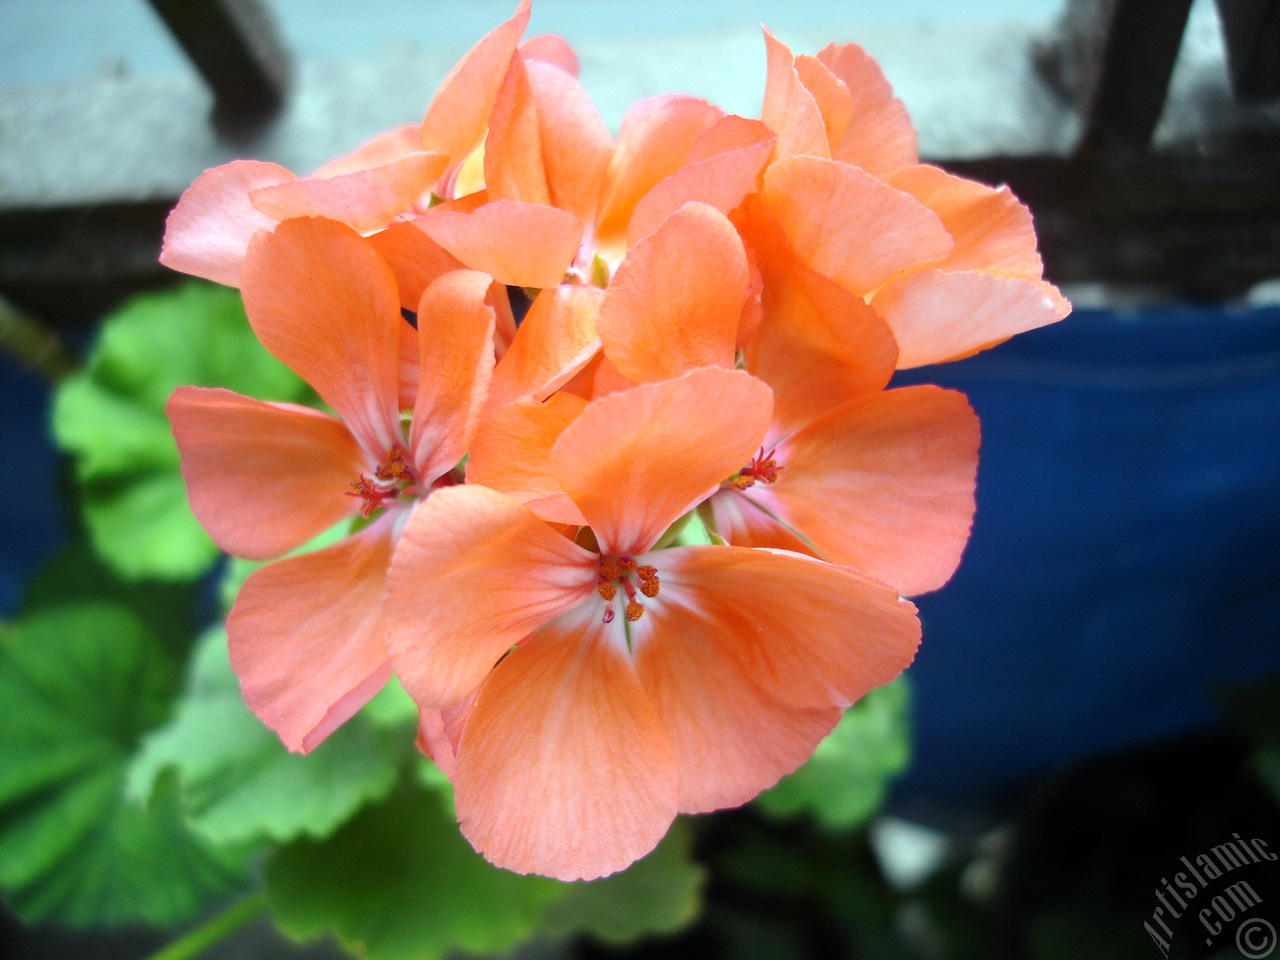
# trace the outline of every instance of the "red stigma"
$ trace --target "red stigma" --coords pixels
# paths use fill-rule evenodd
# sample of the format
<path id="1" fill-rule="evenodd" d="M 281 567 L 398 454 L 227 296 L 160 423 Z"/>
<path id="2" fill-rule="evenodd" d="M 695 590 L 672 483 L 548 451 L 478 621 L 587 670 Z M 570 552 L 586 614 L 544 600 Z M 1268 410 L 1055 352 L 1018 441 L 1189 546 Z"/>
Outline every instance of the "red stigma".
<path id="1" fill-rule="evenodd" d="M 376 468 L 373 480 L 361 473 L 358 480 L 351 483 L 353 490 L 345 495 L 362 498 L 361 516 L 367 520 L 375 511 L 386 506 L 417 480 L 405 457 L 404 452 L 397 444 L 389 450 L 385 461 Z"/>

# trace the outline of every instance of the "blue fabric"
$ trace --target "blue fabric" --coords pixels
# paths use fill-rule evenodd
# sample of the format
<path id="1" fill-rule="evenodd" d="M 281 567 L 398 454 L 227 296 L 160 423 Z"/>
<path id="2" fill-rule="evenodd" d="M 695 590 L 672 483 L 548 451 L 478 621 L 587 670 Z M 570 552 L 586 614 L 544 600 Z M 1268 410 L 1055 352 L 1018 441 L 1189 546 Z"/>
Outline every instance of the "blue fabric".
<path id="1" fill-rule="evenodd" d="M 1016 793 L 1021 784 L 1068 760 L 1213 723 L 1218 716 L 1208 695 L 1214 684 L 1280 668 L 1280 309 L 1235 310 L 1179 308 L 1124 314 L 1080 310 L 1064 322 L 1017 338 L 965 361 L 901 373 L 896 383 L 935 382 L 965 391 L 983 424 L 973 535 L 957 575 L 939 592 L 919 598 L 925 638 L 913 667 L 916 756 L 897 796 L 908 805 L 980 807 Z"/>
<path id="2" fill-rule="evenodd" d="M 5 493 L 0 498 L 0 616 L 11 616 L 16 609 L 25 580 L 51 555 L 66 535 L 63 507 L 58 494 L 58 457 L 48 434 L 50 389 L 38 378 L 9 359 L 0 356 L 0 439 L 3 443 Z"/>

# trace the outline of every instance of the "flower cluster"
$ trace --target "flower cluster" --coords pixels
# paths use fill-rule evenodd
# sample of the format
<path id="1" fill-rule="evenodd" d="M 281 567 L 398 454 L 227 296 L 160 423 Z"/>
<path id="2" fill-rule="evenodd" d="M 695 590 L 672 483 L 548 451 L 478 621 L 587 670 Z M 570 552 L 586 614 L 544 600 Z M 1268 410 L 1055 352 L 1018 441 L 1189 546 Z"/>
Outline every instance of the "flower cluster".
<path id="1" fill-rule="evenodd" d="M 918 163 L 912 125 L 874 62 L 852 43 L 797 57 L 767 33 L 767 86 L 760 119 L 728 115 L 703 100 L 670 94 L 635 104 L 612 137 L 576 79 L 576 57 L 557 36 L 520 41 L 530 12 L 526 1 L 452 69 L 418 125 L 392 130 L 304 178 L 270 163 L 237 161 L 204 173 L 170 215 L 162 260 L 175 269 L 240 287 L 250 324 L 265 348 L 309 383 L 332 413 L 187 386 L 167 405 L 194 513 L 225 551 L 269 562 L 247 578 L 227 621 L 231 655 L 247 703 L 291 750 L 311 750 L 395 674 L 420 708 L 420 747 L 452 778 L 462 832 L 494 864 L 569 880 L 615 872 L 652 849 L 676 815 L 742 804 L 804 761 L 849 705 L 908 666 L 920 635 L 910 596 L 942 586 L 956 567 L 971 525 L 979 424 L 962 394 L 929 386 L 886 389 L 894 369 L 960 358 L 1065 315 L 1070 307 L 1043 278 L 1030 216 L 1012 195 Z M 341 522 L 347 536 L 325 548 L 277 559 Z"/>

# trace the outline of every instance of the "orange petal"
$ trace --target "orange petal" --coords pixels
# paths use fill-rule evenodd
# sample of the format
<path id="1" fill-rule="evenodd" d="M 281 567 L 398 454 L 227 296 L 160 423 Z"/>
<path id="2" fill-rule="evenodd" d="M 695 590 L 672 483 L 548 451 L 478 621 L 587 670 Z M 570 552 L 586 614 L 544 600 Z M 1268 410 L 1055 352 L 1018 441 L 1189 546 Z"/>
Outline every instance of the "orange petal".
<path id="1" fill-rule="evenodd" d="M 634 388 L 637 384 L 623 376 L 602 353 L 598 353 L 569 381 L 562 387 L 560 392 L 569 394 L 588 400 L 595 400 L 614 393 Z"/>
<path id="2" fill-rule="evenodd" d="M 899 172 L 888 180 L 891 185 L 912 195 L 937 214 L 956 244 L 950 255 L 935 268 L 949 271 L 973 270 L 1039 281 L 1043 272 L 1031 215 L 1006 186 L 995 188 L 956 176 L 930 165 L 915 165 Z"/>
<path id="3" fill-rule="evenodd" d="M 703 100 L 682 95 L 668 94 L 641 101 L 630 108 L 622 120 L 616 149 L 608 169 L 604 203 L 598 221 L 596 235 L 599 240 L 626 235 L 628 223 L 638 201 L 651 189 L 684 165 L 691 146 L 699 136 L 723 117 L 723 111 Z"/>
<path id="4" fill-rule="evenodd" d="M 695 201 L 709 205 L 726 214 L 738 206 L 747 194 L 756 188 L 759 176 L 773 148 L 773 137 L 763 125 L 728 116 L 722 125 L 734 121 L 752 124 L 760 136 L 752 142 L 689 164 L 657 184 L 637 205 L 628 227 L 628 243 L 633 245 L 656 230 L 666 218 L 686 203 Z"/>
<path id="5" fill-rule="evenodd" d="M 743 804 L 802 764 L 841 718 L 839 707 L 798 707 L 771 696 L 753 678 L 737 632 L 719 623 L 709 623 L 691 610 L 674 603 L 654 604 L 650 614 L 631 627 L 636 669 L 646 694 L 656 709 L 673 748 L 679 777 L 679 810 L 683 813 L 699 813 Z"/>
<path id="6" fill-rule="evenodd" d="M 423 232 L 414 221 L 400 221 L 366 238 L 371 246 L 388 264 L 395 274 L 402 308 L 416 312 L 424 290 L 438 277 L 452 270 L 461 268 L 462 264 Z"/>
<path id="7" fill-rule="evenodd" d="M 597 319 L 597 330 L 605 353 L 623 375 L 638 382 L 666 379 L 703 366 L 733 367 L 738 322 L 747 296 L 749 279 L 745 252 L 736 230 L 723 214 L 703 204 L 690 204 L 668 217 L 658 230 L 632 247 L 612 278 Z"/>
<path id="8" fill-rule="evenodd" d="M 633 388 L 638 385 L 621 374 L 608 358 L 601 354 L 599 363 L 595 370 L 592 380 L 590 399 L 594 400 Z"/>
<path id="9" fill-rule="evenodd" d="M 259 211 L 250 201 L 250 194 L 260 188 L 297 180 L 296 175 L 276 164 L 256 161 L 238 160 L 203 172 L 182 195 L 167 219 L 159 262 L 175 270 L 231 286 L 239 286 L 243 260 L 250 239 L 259 229 L 273 229 L 277 220 Z"/>
<path id="10" fill-rule="evenodd" d="M 542 142 L 536 104 L 523 59 L 515 56 L 511 62 L 491 114 L 484 156 L 484 175 L 488 196 L 494 200 L 513 200 L 532 204 L 551 205 L 551 198 L 542 156 Z"/>
<path id="11" fill-rule="evenodd" d="M 768 508 L 806 538 L 827 560 L 851 567 L 890 584 L 906 595 L 916 595 L 942 586 L 954 572 L 968 538 L 974 509 L 974 490 L 980 427 L 963 394 L 930 386 L 913 386 L 874 394 L 833 410 L 783 442 L 777 457 L 784 467 L 773 485 L 752 487 L 743 494 Z"/>
<path id="12" fill-rule="evenodd" d="M 454 467 L 461 460 L 470 443 L 487 394 L 494 367 L 495 312 L 486 302 L 493 278 L 477 271 L 459 270 L 441 276 L 424 292 L 418 311 L 420 366 L 419 382 L 409 440 L 420 484 L 428 484 Z"/>
<path id="13" fill-rule="evenodd" d="M 515 286 L 541 288 L 559 285 L 577 252 L 582 236 L 582 224 L 574 216 L 552 207 L 501 200 L 488 203 L 467 214 L 448 211 L 433 212 L 416 221 L 421 229 L 468 267 L 488 273 L 503 283 Z"/>
<path id="14" fill-rule="evenodd" d="M 780 549 L 811 556 L 817 556 L 813 549 L 788 528 L 747 495 L 730 488 L 720 490 L 699 509 L 711 529 L 729 544 L 736 546 Z"/>
<path id="15" fill-rule="evenodd" d="M 183 386 L 173 392 L 165 408 L 181 455 L 181 467 L 193 513 L 222 549 L 248 559 L 269 559 L 303 544 L 358 509 L 359 501 L 346 495 L 365 467 L 365 455 L 342 422 L 316 410 L 290 404 L 266 403 L 223 390 Z"/>
<path id="16" fill-rule="evenodd" d="M 783 231 L 796 255 L 809 266 L 859 294 L 869 293 L 901 272 L 939 261 L 949 253 L 953 243 L 938 217 L 915 199 L 846 164 L 809 157 L 796 157 L 773 164 L 764 174 L 764 206 Z"/>
<path id="17" fill-rule="evenodd" d="M 365 241 L 349 228 L 329 220 L 312 218 L 286 221 L 271 233 L 261 232 L 251 241 L 243 273 L 242 293 L 249 322 L 266 349 L 307 381 L 336 412 L 370 453 L 381 454 L 400 441 L 398 395 L 401 314 L 393 272 Z"/>
<path id="18" fill-rule="evenodd" d="M 537 107 L 547 180 L 554 205 L 572 214 L 585 224 L 594 223 L 603 183 L 614 149 L 613 140 L 582 86 L 568 73 L 545 62 L 536 60 L 525 63 Z"/>
<path id="19" fill-rule="evenodd" d="M 542 290 L 535 299 L 495 372 L 489 402 L 493 405 L 503 405 L 524 396 L 542 401 L 575 376 L 596 354 L 601 345 L 596 333 L 596 321 L 605 293 L 599 288 L 575 285 L 559 285 Z"/>
<path id="20" fill-rule="evenodd" d="M 440 489 L 415 507 L 403 531 L 389 579 L 387 604 L 387 641 L 399 680 L 421 708 L 445 709 L 458 703 L 477 688 L 503 654 L 539 627 L 592 594 L 598 575 L 598 558 L 559 534 L 516 501 L 486 488 L 469 484 Z"/>
<path id="21" fill-rule="evenodd" d="M 419 126 L 411 124 L 387 130 L 371 138 L 349 153 L 328 162 L 309 175 L 313 178 L 325 178 L 382 166 L 410 155 L 422 153 Z"/>
<path id="22" fill-rule="evenodd" d="M 474 192 L 439 203 L 430 208 L 429 214 L 434 215 L 442 213 L 470 213 L 489 202 L 487 190 L 482 189 Z M 422 219 L 418 217 L 415 221 Z"/>
<path id="23" fill-rule="evenodd" d="M 795 57 L 794 66 L 797 77 L 813 97 L 821 115 L 829 144 L 837 143 L 853 114 L 853 100 L 845 84 L 818 58 L 806 55 Z"/>
<path id="24" fill-rule="evenodd" d="M 453 68 L 439 87 L 424 116 L 421 127 L 421 143 L 426 150 L 447 155 L 456 165 L 481 143 L 498 92 L 529 18 L 530 0 L 521 0 L 513 17 L 495 28 L 473 46 Z"/>
<path id="25" fill-rule="evenodd" d="M 832 141 L 831 158 L 862 168 L 874 176 L 881 177 L 917 162 L 915 132 L 905 108 L 893 94 L 892 88 L 873 59 L 854 43 L 830 44 L 816 55 L 844 85 L 851 97 L 852 107 L 849 119 L 838 140 Z"/>
<path id="26" fill-rule="evenodd" d="M 591 402 L 558 439 L 550 456 L 554 475 L 591 525 L 605 553 L 634 554 L 646 551 L 677 518 L 710 494 L 716 485 L 740 469 L 756 451 L 769 423 L 771 396 L 768 386 L 743 372 L 706 367 L 671 381 L 645 385 Z"/>
<path id="27" fill-rule="evenodd" d="M 763 317 L 762 297 L 763 293 L 763 278 L 757 253 L 749 244 L 745 248 L 747 256 L 749 275 L 748 295 L 738 324 L 737 349 L 741 351 L 754 341 L 758 333 Z"/>
<path id="28" fill-rule="evenodd" d="M 449 780 L 453 779 L 456 763 L 457 751 L 463 729 L 474 702 L 474 694 L 455 706 L 443 711 L 423 709 L 419 711 L 419 733 L 417 745 L 422 753 L 434 762 Z"/>
<path id="29" fill-rule="evenodd" d="M 496 865 L 521 873 L 535 872 L 562 880 L 591 879 L 613 873 L 649 852 L 667 831 L 677 809 L 677 774 L 670 744 L 636 676 L 622 640 L 606 632 L 597 615 L 573 613 L 538 632 L 528 642 L 512 651 L 493 671 L 480 692 L 462 735 L 454 781 L 456 809 L 462 832 L 480 853 Z"/>
<path id="30" fill-rule="evenodd" d="M 774 135 L 765 124 L 760 121 L 733 115 L 727 115 L 703 132 L 689 148 L 688 162 L 695 163 L 732 151 L 768 142 L 772 144 L 775 139 Z"/>
<path id="31" fill-rule="evenodd" d="M 511 305 L 509 292 L 506 286 L 495 282 L 490 288 L 486 303 L 494 310 L 495 316 L 494 347 L 495 357 L 500 360 L 510 347 L 517 331 L 517 327 Z"/>
<path id="32" fill-rule="evenodd" d="M 890 326 L 900 347 L 899 369 L 961 358 L 996 344 L 1013 335 L 1063 319 L 1072 309 L 1051 284 L 1024 279 L 1000 277 L 974 272 L 953 273 L 929 270 L 915 273 L 887 286 L 877 294 L 872 304 Z"/>
<path id="33" fill-rule="evenodd" d="M 766 84 L 761 119 L 777 137 L 774 159 L 780 160 L 799 155 L 826 158 L 830 157 L 826 128 L 822 114 L 811 92 L 805 87 L 795 69 L 795 59 L 789 49 L 775 38 L 765 29 L 764 34 L 767 57 Z"/>
<path id="34" fill-rule="evenodd" d="M 701 621 L 705 642 L 725 657 L 737 660 L 743 671 L 772 696 L 799 707 L 846 706 L 898 675 L 912 661 L 921 633 L 914 606 L 889 587 L 848 568 L 783 551 L 725 546 L 673 548 L 655 552 L 652 558 L 661 578 L 661 593 L 652 604 L 656 619 L 665 618 L 667 603 L 685 607 L 687 617 Z"/>
<path id="35" fill-rule="evenodd" d="M 519 48 L 521 56 L 527 60 L 539 60 L 554 65 L 575 78 L 579 72 L 579 60 L 572 48 L 562 37 L 552 34 L 545 34 L 530 38 L 522 43 Z"/>
<path id="36" fill-rule="evenodd" d="M 777 227 L 756 209 L 741 218 L 746 239 L 755 249 L 762 277 L 761 320 L 755 336 L 744 348 L 747 369 L 773 387 L 775 398 L 773 438 L 785 436 L 847 400 L 883 389 L 893 374 L 898 349 L 888 325 L 858 296 L 804 265 L 791 252 Z"/>
<path id="37" fill-rule="evenodd" d="M 574 395 L 561 392 L 553 395 L 543 403 L 528 397 L 486 410 L 472 444 L 466 470 L 468 483 L 489 487 L 525 504 L 541 519 L 578 525 L 586 522 L 578 509 L 566 495 L 551 471 L 550 452 L 562 432 L 585 409 L 586 401 Z"/>
<path id="38" fill-rule="evenodd" d="M 418 334 L 416 329 L 407 322 L 403 322 L 398 329 L 399 337 L 399 377 L 397 406 L 401 411 L 414 409 L 417 394 L 420 362 Z"/>
<path id="39" fill-rule="evenodd" d="M 253 206 L 275 220 L 309 216 L 322 216 L 344 223 L 361 233 L 383 228 L 400 214 L 412 211 L 443 171 L 448 159 L 444 155 L 418 152 L 381 166 L 333 176 L 302 178 L 256 189 L 249 195 Z"/>
<path id="40" fill-rule="evenodd" d="M 249 575 L 226 621 L 232 667 L 238 675 L 246 704 L 294 751 L 307 752 L 358 710 L 389 678 L 381 608 L 392 551 L 389 520 L 384 520 L 327 548 L 270 563 Z"/>

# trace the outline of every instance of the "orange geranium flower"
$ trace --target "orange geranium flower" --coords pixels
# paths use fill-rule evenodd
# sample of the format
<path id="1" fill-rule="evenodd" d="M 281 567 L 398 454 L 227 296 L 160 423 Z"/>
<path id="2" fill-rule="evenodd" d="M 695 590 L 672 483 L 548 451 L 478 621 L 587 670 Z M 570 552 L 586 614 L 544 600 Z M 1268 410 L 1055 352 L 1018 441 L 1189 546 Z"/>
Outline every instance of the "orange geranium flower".
<path id="1" fill-rule="evenodd" d="M 530 1 L 522 0 L 513 16 L 481 39 L 448 74 L 427 109 L 421 124 L 403 126 L 380 134 L 348 154 L 327 163 L 303 178 L 274 163 L 238 160 L 206 171 L 185 191 L 167 221 L 160 261 L 179 271 L 234 286 L 240 285 L 241 268 L 250 238 L 256 232 L 293 217 L 320 216 L 339 221 L 366 235 L 425 211 L 432 202 L 456 198 L 469 159 L 477 166 L 490 115 L 511 61 L 526 57 L 573 69 L 577 62 L 560 37 L 533 37 L 518 53 L 517 45 L 529 19 Z M 443 260 L 442 252 L 402 229 L 381 242 L 390 249 L 408 246 L 399 259 L 424 257 L 432 263 Z M 440 263 L 427 280 L 459 265 L 450 259 Z"/>
<path id="2" fill-rule="evenodd" d="M 887 324 L 859 297 L 806 266 L 791 252 L 776 226 L 753 201 L 735 216 L 759 263 L 759 301 L 754 301 L 749 258 L 733 223 L 711 207 L 689 203 L 630 249 L 606 291 L 567 286 L 541 294 L 496 372 L 490 400 L 506 406 L 489 410 L 476 437 L 468 477 L 521 500 L 543 519 L 568 523 L 585 522 L 552 476 L 548 452 L 561 431 L 580 413 L 587 400 L 557 390 L 602 347 L 587 396 L 596 397 L 637 384 L 664 380 L 703 366 L 734 367 L 739 340 L 743 365 L 775 390 L 772 421 L 762 443 L 701 509 L 711 528 L 733 545 L 780 547 L 848 565 L 912 595 L 938 588 L 953 574 L 970 531 L 978 441 L 978 421 L 961 394 L 927 386 L 886 391 L 898 352 Z M 755 325 L 744 335 L 740 318 L 753 302 L 760 309 Z"/>
<path id="3" fill-rule="evenodd" d="M 569 283 L 540 292 L 495 371 L 488 405 L 468 461 L 468 479 L 519 499 L 547 521 L 582 524 L 586 521 L 551 473 L 549 451 L 562 430 L 580 413 L 588 400 L 643 383 L 665 380 L 706 365 L 732 369 L 735 361 L 735 338 L 751 287 L 747 255 L 733 224 L 715 208 L 699 203 L 688 203 L 630 248 L 605 290 Z"/>
<path id="4" fill-rule="evenodd" d="M 854 44 L 829 45 L 816 56 L 796 56 L 766 32 L 768 70 L 762 120 L 777 136 L 777 144 L 760 188 L 763 205 L 797 256 L 808 266 L 869 301 L 889 325 L 898 344 L 900 368 L 957 359 L 999 343 L 1013 334 L 1063 319 L 1071 307 L 1043 277 L 1031 216 L 1006 187 L 992 188 L 918 163 L 910 121 L 875 62 Z"/>
<path id="5" fill-rule="evenodd" d="M 460 827 L 476 849 L 501 867 L 565 879 L 594 878 L 621 869 L 654 847 L 677 812 L 699 812 L 743 803 L 801 763 L 838 720 L 841 708 L 897 675 L 911 660 L 920 635 L 913 608 L 892 589 L 854 571 L 783 551 L 729 547 L 661 547 L 662 533 L 750 458 L 770 423 L 770 390 L 746 372 L 706 368 L 591 401 L 560 435 L 550 453 L 550 472 L 590 526 L 572 540 L 508 496 L 472 484 L 444 489 L 414 509 L 402 535 L 389 578 L 387 638 L 398 677 L 422 709 L 451 712 L 433 729 L 456 738 L 456 757 L 449 757 Z"/>
<path id="6" fill-rule="evenodd" d="M 773 135 L 761 122 L 728 115 L 702 99 L 670 94 L 639 102 L 624 116 L 616 144 L 582 87 L 571 73 L 547 59 L 513 58 L 492 111 L 484 150 L 483 179 L 485 203 L 477 207 L 434 210 L 414 223 L 463 264 L 489 272 L 510 285 L 543 289 L 565 280 L 603 285 L 629 245 L 654 231 L 666 217 L 692 199 L 728 212 L 752 191 L 773 146 Z M 509 243 L 511 236 L 523 237 L 522 244 Z"/>
<path id="7" fill-rule="evenodd" d="M 291 750 L 308 751 L 356 711 L 388 678 L 390 671 L 383 635 L 382 599 L 394 542 L 412 503 L 455 481 L 453 470 L 466 451 L 493 367 L 495 314 L 491 277 L 471 271 L 450 272 L 431 285 L 419 306 L 421 380 L 407 428 L 401 413 L 401 340 L 418 338 L 402 316 L 392 270 L 352 228 L 326 219 L 292 219 L 253 237 L 245 261 L 242 287 L 247 314 L 257 336 L 269 351 L 308 382 L 338 416 L 299 406 L 259 401 L 221 389 L 178 388 L 167 405 L 193 512 L 221 548 L 239 556 L 267 560 L 294 549 L 340 521 L 358 514 L 372 522 L 334 545 L 267 564 L 248 577 L 227 620 L 231 658 L 248 704 Z"/>
<path id="8" fill-rule="evenodd" d="M 757 257 L 762 277 L 759 321 L 741 351 L 745 368 L 772 386 L 775 397 L 773 423 L 755 457 L 702 508 L 708 525 L 731 544 L 786 548 L 856 568 L 912 596 L 941 586 L 956 569 L 971 526 L 979 434 L 978 420 L 962 394 L 928 385 L 886 390 L 899 353 L 888 325 L 864 300 L 799 261 L 758 203 L 748 203 L 736 218 Z"/>

